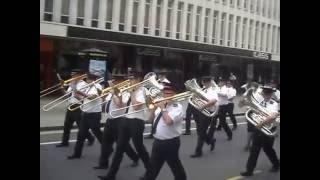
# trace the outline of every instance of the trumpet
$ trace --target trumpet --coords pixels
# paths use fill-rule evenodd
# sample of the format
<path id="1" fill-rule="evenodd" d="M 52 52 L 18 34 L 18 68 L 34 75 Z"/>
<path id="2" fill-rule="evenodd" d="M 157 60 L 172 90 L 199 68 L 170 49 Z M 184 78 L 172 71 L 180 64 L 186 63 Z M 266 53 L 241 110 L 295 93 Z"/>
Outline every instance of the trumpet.
<path id="1" fill-rule="evenodd" d="M 70 109 L 72 110 L 76 109 L 80 107 L 82 109 L 80 110 L 86 111 L 94 107 L 101 105 L 106 102 L 106 100 L 102 101 L 103 102 L 97 104 L 93 106 L 88 107 L 90 108 L 85 109 L 84 106 L 100 98 L 102 98 L 110 94 L 115 88 L 120 89 L 125 88 L 123 87 L 129 86 L 130 82 L 130 80 L 126 80 L 124 81 L 119 83 L 113 86 L 109 87 L 106 88 L 102 90 L 101 95 L 77 107 Z"/>
<path id="2" fill-rule="evenodd" d="M 142 103 L 138 103 L 134 105 L 127 106 L 110 111 L 110 113 L 109 113 L 112 118 L 118 118 L 123 116 L 137 113 L 148 110 L 151 110 L 155 108 L 157 103 L 160 103 L 166 101 L 183 101 L 189 99 L 193 94 L 192 92 L 188 91 L 181 93 L 169 97 L 163 98 L 154 99 L 150 96 L 152 95 L 146 95 L 146 102 Z M 140 105 L 144 105 L 147 107 L 139 110 L 132 111 L 129 113 L 118 115 L 113 115 L 113 113 L 118 111 L 126 109 L 131 107 L 132 108 L 138 106 L 142 106 Z"/>
<path id="3" fill-rule="evenodd" d="M 85 74 L 72 78 L 71 78 L 67 80 L 62 80 L 59 74 L 57 74 L 58 78 L 60 81 L 61 82 L 44 90 L 40 91 L 40 98 L 41 98 L 48 95 L 53 93 L 54 92 L 55 92 L 64 88 L 64 86 L 69 86 L 71 82 L 79 80 L 81 80 L 87 77 L 87 74 Z"/>
<path id="4" fill-rule="evenodd" d="M 67 101 L 71 99 L 72 98 L 71 93 L 72 95 L 73 90 L 69 92 L 52 101 L 45 105 L 41 108 L 44 111 L 48 111 Z M 90 83 L 79 89 L 80 90 L 82 90 L 90 86 L 95 83 L 100 83 L 104 81 L 104 78 L 100 78 L 95 81 Z M 69 106 L 71 106 L 76 104 L 78 103 L 74 103 Z M 79 101 L 81 101 L 80 99 Z"/>

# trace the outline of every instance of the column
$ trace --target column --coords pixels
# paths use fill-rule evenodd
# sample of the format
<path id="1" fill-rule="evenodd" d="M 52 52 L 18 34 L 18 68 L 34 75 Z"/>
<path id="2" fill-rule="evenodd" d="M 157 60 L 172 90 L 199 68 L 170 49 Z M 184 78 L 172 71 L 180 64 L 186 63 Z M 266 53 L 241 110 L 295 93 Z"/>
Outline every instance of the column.
<path id="1" fill-rule="evenodd" d="M 113 4 L 112 19 L 112 30 L 116 31 L 120 30 L 119 29 L 120 16 L 121 0 L 113 0 Z"/>
<path id="2" fill-rule="evenodd" d="M 44 20 L 44 14 L 45 4 L 44 0 L 40 0 L 40 21 Z"/>
<path id="3" fill-rule="evenodd" d="M 221 11 L 218 11 L 217 21 L 216 32 L 216 44 L 219 44 L 220 46 L 220 42 L 221 28 L 221 23 L 222 15 Z"/>
<path id="4" fill-rule="evenodd" d="M 160 20 L 160 35 L 161 37 L 165 37 L 166 33 L 166 26 L 167 16 L 168 4 L 168 0 L 163 0 L 163 2 L 160 15 L 161 15 Z"/>
<path id="5" fill-rule="evenodd" d="M 251 20 L 247 19 L 246 24 L 246 30 L 245 35 L 244 48 L 247 49 L 248 49 L 248 43 L 249 37 L 248 39 L 249 35 L 249 21 Z"/>
<path id="6" fill-rule="evenodd" d="M 205 6 L 202 6 L 202 10 L 200 14 L 200 19 L 199 17 L 200 21 L 200 25 L 199 38 L 199 42 L 204 42 L 204 38 L 203 40 L 204 35 L 204 31 L 205 17 L 205 13 L 206 9 Z"/>
<path id="7" fill-rule="evenodd" d="M 93 4 L 93 0 L 85 0 L 84 13 L 84 26 L 91 27 L 92 14 Z"/>
<path id="8" fill-rule="evenodd" d="M 235 37 L 236 31 L 236 24 L 237 16 L 235 15 L 234 14 L 233 18 L 232 22 L 233 21 L 232 25 L 231 38 L 231 46 L 234 47 L 235 47 L 235 39 L 236 35 Z"/>
<path id="9" fill-rule="evenodd" d="M 264 36 L 263 34 L 264 38 L 263 41 L 263 45 L 262 48 L 263 46 L 262 50 L 265 51 L 266 51 L 266 47 L 267 37 L 267 25 L 265 22 L 264 31 Z"/>
<path id="10" fill-rule="evenodd" d="M 256 21 L 253 20 L 252 32 L 252 36 L 251 41 L 250 43 L 252 44 L 253 47 L 251 48 L 254 49 L 255 43 L 255 26 L 256 28 L 255 23 Z M 250 27 L 250 24 L 249 25 Z"/>
<path id="11" fill-rule="evenodd" d="M 77 10 L 78 10 L 77 8 L 78 0 L 70 0 L 69 13 L 70 14 L 69 19 L 69 23 L 75 25 L 77 20 Z"/>
<path id="12" fill-rule="evenodd" d="M 105 0 L 99 0 L 99 8 L 98 23 L 98 27 L 102 29 L 105 29 L 106 14 L 107 8 L 107 1 Z"/>
<path id="13" fill-rule="evenodd" d="M 177 22 L 177 18 L 178 4 L 178 0 L 175 0 L 173 3 L 172 14 L 171 19 L 172 17 L 171 22 L 171 30 L 170 37 L 176 39 Z"/>
<path id="14" fill-rule="evenodd" d="M 211 9 L 210 10 L 208 18 L 207 31 L 208 44 L 209 43 L 211 44 L 212 43 L 213 31 L 213 18 L 214 14 L 213 11 L 215 10 Z"/>
<path id="15" fill-rule="evenodd" d="M 182 11 L 181 22 L 181 29 L 180 27 L 181 34 L 181 38 L 182 40 L 186 40 L 186 32 L 187 26 L 186 28 L 187 20 L 187 13 L 188 3 L 184 2 L 183 3 Z"/>
<path id="16" fill-rule="evenodd" d="M 155 34 L 156 19 L 157 7 L 157 0 L 152 0 L 150 10 L 151 11 L 150 18 L 150 26 L 149 35 L 150 35 L 154 36 Z"/>
<path id="17" fill-rule="evenodd" d="M 196 4 L 194 4 L 192 9 L 191 16 L 191 21 L 190 26 L 191 24 L 190 33 L 190 39 L 191 41 L 195 41 L 195 37 L 196 23 L 196 12 L 197 8 Z"/>
<path id="18" fill-rule="evenodd" d="M 258 25 L 257 38 L 258 38 L 256 42 L 257 42 L 256 47 L 257 47 L 257 51 L 260 51 L 260 47 L 261 43 L 260 44 L 261 40 L 261 23 L 260 21 Z"/>
<path id="19" fill-rule="evenodd" d="M 275 32 L 275 38 L 273 48 L 273 53 L 277 53 L 278 38 L 278 28 L 276 25 Z"/>
<path id="20" fill-rule="evenodd" d="M 239 27 L 238 38 L 239 36 L 238 41 L 238 48 L 243 48 L 241 46 L 242 42 L 242 38 L 243 24 L 243 18 L 241 15 L 240 18 Z"/>
<path id="21" fill-rule="evenodd" d="M 61 16 L 61 10 L 62 0 L 57 0 L 53 1 L 53 21 L 56 22 L 60 22 Z"/>
<path id="22" fill-rule="evenodd" d="M 150 15 L 145 15 L 145 0 L 139 0 L 137 20 L 137 33 L 142 34 L 143 34 L 144 24 L 144 20 L 145 16 L 149 16 Z"/>
<path id="23" fill-rule="evenodd" d="M 229 18 L 230 14 L 227 13 L 226 16 L 225 23 L 225 27 L 224 32 L 225 30 L 224 35 L 225 35 L 224 38 L 224 44 L 222 45 L 227 46 L 228 44 L 228 38 L 229 24 Z M 221 33 L 223 33 L 222 31 Z"/>
<path id="24" fill-rule="evenodd" d="M 133 0 L 127 0 L 126 3 L 126 8 L 125 23 L 125 32 L 131 32 L 132 20 L 133 3 Z"/>

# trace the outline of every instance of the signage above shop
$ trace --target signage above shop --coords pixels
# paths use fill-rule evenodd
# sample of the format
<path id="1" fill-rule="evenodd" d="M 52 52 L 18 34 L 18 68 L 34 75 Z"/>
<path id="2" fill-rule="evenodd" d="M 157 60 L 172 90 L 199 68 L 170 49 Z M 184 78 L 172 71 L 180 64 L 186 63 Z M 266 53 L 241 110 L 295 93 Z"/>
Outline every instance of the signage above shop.
<path id="1" fill-rule="evenodd" d="M 259 52 L 255 52 L 257 51 L 253 52 L 253 57 L 263 59 L 270 59 L 270 54 L 269 53 Z"/>
<path id="2" fill-rule="evenodd" d="M 137 48 L 137 53 L 138 55 L 151 56 L 161 56 L 161 51 L 160 49 L 144 48 Z"/>
<path id="3" fill-rule="evenodd" d="M 218 62 L 218 59 L 216 55 L 210 55 L 200 54 L 199 57 L 199 61 L 207 61 Z"/>

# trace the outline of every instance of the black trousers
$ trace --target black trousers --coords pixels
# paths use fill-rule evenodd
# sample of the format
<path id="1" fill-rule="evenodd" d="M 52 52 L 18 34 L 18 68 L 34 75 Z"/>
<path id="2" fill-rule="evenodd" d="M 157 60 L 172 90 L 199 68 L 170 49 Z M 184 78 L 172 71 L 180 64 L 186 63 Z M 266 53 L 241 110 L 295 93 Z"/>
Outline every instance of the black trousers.
<path id="1" fill-rule="evenodd" d="M 122 118 L 114 118 L 116 119 L 109 118 L 107 120 L 104 128 L 102 141 L 101 148 L 101 154 L 99 160 L 99 165 L 102 166 L 108 166 L 109 164 L 109 158 L 113 151 L 113 145 L 116 141 L 118 137 L 119 126 L 122 120 Z M 136 161 L 140 158 L 131 146 L 129 142 L 128 143 L 126 147 L 125 152 L 131 160 Z"/>
<path id="2" fill-rule="evenodd" d="M 256 166 L 257 161 L 261 148 L 262 148 L 273 165 L 275 167 L 279 167 L 280 163 L 275 151 L 273 148 L 273 146 L 275 138 L 267 136 L 260 131 L 256 129 L 255 129 L 253 133 L 253 141 L 252 146 L 250 150 L 250 154 L 246 165 L 247 171 L 252 172 Z"/>
<path id="3" fill-rule="evenodd" d="M 67 110 L 64 123 L 64 127 L 62 139 L 62 144 L 68 144 L 69 139 L 70 135 L 70 132 L 75 121 L 78 127 L 80 127 L 81 111 L 82 110 L 78 109 L 73 111 L 71 111 L 67 109 Z M 89 141 L 93 141 L 94 138 L 90 132 L 88 130 L 86 137 Z"/>
<path id="4" fill-rule="evenodd" d="M 204 142 L 207 142 L 208 144 L 212 143 L 207 141 L 208 138 L 207 131 L 211 121 L 211 118 L 206 116 L 199 111 L 198 111 L 194 113 L 196 125 L 197 135 L 198 135 L 197 144 L 195 151 L 195 154 L 202 154 L 202 149 Z"/>
<path id="5" fill-rule="evenodd" d="M 226 122 L 226 115 L 228 108 L 228 106 L 226 105 L 220 105 L 219 107 L 218 116 L 220 123 L 220 124 L 226 133 L 228 137 L 232 137 L 232 132 L 229 127 L 227 123 Z"/>
<path id="6" fill-rule="evenodd" d="M 143 143 L 143 134 L 145 126 L 145 122 L 142 120 L 135 118 L 136 119 L 123 118 L 119 126 L 118 136 L 116 149 L 109 172 L 108 171 L 107 177 L 113 178 L 115 177 L 121 163 L 123 157 L 123 153 L 124 153 L 128 143 L 131 137 L 137 153 L 143 162 L 146 169 L 150 168 L 149 162 L 150 158 L 148 153 Z"/>
<path id="7" fill-rule="evenodd" d="M 229 103 L 227 106 L 227 113 L 230 118 L 231 122 L 233 123 L 233 127 L 237 127 L 237 122 L 235 117 L 233 113 L 234 107 L 234 103 Z"/>
<path id="8" fill-rule="evenodd" d="M 177 180 L 186 180 L 186 173 L 182 164 L 179 157 L 180 140 L 178 136 L 176 138 L 165 140 L 154 139 L 151 155 L 150 163 L 150 167 L 147 171 L 145 175 L 144 180 L 155 180 L 159 173 L 164 163 L 167 162 L 167 163 L 171 170 L 174 175 L 174 179 Z"/>
<path id="9" fill-rule="evenodd" d="M 186 133 L 190 133 L 191 131 L 190 132 L 191 124 L 191 116 L 194 115 L 197 110 L 198 109 L 195 109 L 192 105 L 188 104 L 186 111 L 185 126 L 185 131 Z"/>
<path id="10" fill-rule="evenodd" d="M 207 139 L 206 140 L 209 145 L 211 141 L 212 142 L 215 138 L 214 139 L 214 134 L 216 129 L 217 119 L 218 119 L 218 115 L 215 115 L 215 116 L 211 118 L 211 120 L 208 131 L 207 135 Z"/>
<path id="11" fill-rule="evenodd" d="M 101 112 L 93 113 L 87 113 L 83 112 L 81 117 L 79 130 L 77 136 L 77 141 L 74 150 L 74 155 L 77 156 L 81 156 L 84 142 L 85 140 L 85 138 L 88 133 L 89 129 L 90 129 L 97 138 L 100 143 L 102 142 L 102 132 L 100 129 Z"/>

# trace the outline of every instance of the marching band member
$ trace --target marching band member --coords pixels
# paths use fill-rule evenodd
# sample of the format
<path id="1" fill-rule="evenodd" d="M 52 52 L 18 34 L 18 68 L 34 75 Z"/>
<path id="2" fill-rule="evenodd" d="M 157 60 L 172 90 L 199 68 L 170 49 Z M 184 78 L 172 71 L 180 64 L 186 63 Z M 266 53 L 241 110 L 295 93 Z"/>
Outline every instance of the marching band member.
<path id="1" fill-rule="evenodd" d="M 226 133 L 228 137 L 227 141 L 228 140 L 232 140 L 232 132 L 229 127 L 227 123 L 226 122 L 226 115 L 228 108 L 228 95 L 227 90 L 229 89 L 225 86 L 226 82 L 225 80 L 221 79 L 220 78 L 219 84 L 219 88 L 217 88 L 218 92 L 219 104 L 219 110 L 218 114 L 219 120 L 219 125 L 223 128 Z"/>
<path id="2" fill-rule="evenodd" d="M 237 128 L 237 122 L 235 117 L 233 113 L 234 107 L 234 105 L 233 100 L 236 95 L 237 91 L 236 90 L 231 83 L 231 80 L 228 80 L 226 84 L 227 90 L 228 102 L 227 107 L 227 111 L 228 115 L 230 118 L 233 124 L 233 126 L 232 130 L 236 130 Z"/>
<path id="3" fill-rule="evenodd" d="M 271 112 L 272 112 L 272 114 L 259 124 L 256 127 L 253 132 L 253 139 L 252 146 L 250 150 L 250 154 L 247 163 L 246 167 L 246 171 L 241 173 L 242 176 L 252 176 L 261 148 L 262 148 L 273 165 L 273 166 L 270 170 L 270 172 L 276 172 L 279 170 L 280 166 L 280 162 L 274 149 L 273 150 L 273 146 L 275 138 L 266 135 L 262 132 L 260 131 L 261 127 L 265 124 L 271 123 L 275 121 L 278 115 L 278 103 L 275 101 L 271 99 L 272 95 L 275 90 L 272 87 L 268 86 L 263 86 L 262 89 L 262 95 L 264 100 L 260 103 L 261 105 Z"/>
<path id="4" fill-rule="evenodd" d="M 204 87 L 203 91 L 206 93 L 207 97 L 210 101 L 203 105 L 200 109 L 200 111 L 198 109 L 195 113 L 194 111 L 194 116 L 196 124 L 197 132 L 198 136 L 197 145 L 195 150 L 195 154 L 193 154 L 189 157 L 194 158 L 201 157 L 202 155 L 202 147 L 205 141 L 206 142 L 207 142 L 209 146 L 210 144 L 211 146 L 212 151 L 214 146 L 215 140 L 211 138 L 209 142 L 208 140 L 208 136 L 207 131 L 209 125 L 211 121 L 211 118 L 206 116 L 203 114 L 201 112 L 202 109 L 210 107 L 212 108 L 212 111 L 214 111 L 214 106 L 217 106 L 217 102 L 218 98 L 217 94 L 213 89 L 211 85 L 211 77 L 209 76 L 205 76 L 203 77 L 202 78 L 202 83 Z"/>
<path id="5" fill-rule="evenodd" d="M 144 176 L 140 180 L 155 180 L 159 173 L 164 163 L 167 162 L 176 180 L 186 180 L 186 173 L 184 168 L 179 158 L 180 138 L 182 131 L 183 109 L 180 103 L 168 100 L 170 101 L 162 102 L 158 103 L 151 113 L 151 119 L 154 119 L 154 130 L 155 128 L 154 139 L 150 161 L 150 168 L 146 172 Z M 175 83 L 170 79 L 172 82 L 167 84 L 164 89 L 164 97 L 168 97 L 172 96 L 176 94 L 178 90 L 174 85 Z"/>
<path id="6" fill-rule="evenodd" d="M 67 107 L 67 111 L 65 117 L 63 133 L 62 140 L 60 144 L 56 145 L 56 147 L 67 147 L 69 144 L 69 140 L 70 132 L 72 128 L 74 122 L 76 122 L 76 123 L 79 128 L 81 115 L 81 110 L 79 109 L 74 110 L 76 111 L 70 111 Z M 73 82 L 72 81 L 66 92 L 68 92 L 67 93 L 72 91 L 71 96 L 72 97 L 68 100 L 69 104 L 73 104 L 77 105 L 82 103 L 78 100 L 82 98 L 80 94 L 76 92 L 85 90 L 86 83 L 82 80 L 77 80 Z M 94 138 L 90 132 L 89 131 L 86 137 L 88 140 L 88 144 L 92 146 L 94 142 Z M 81 75 L 81 71 L 77 69 L 73 69 L 71 73 L 71 78 L 74 78 L 80 75 Z"/>
<path id="7" fill-rule="evenodd" d="M 93 168 L 96 169 L 107 169 L 109 166 L 109 158 L 111 154 L 113 151 L 113 145 L 115 141 L 116 143 L 119 127 L 120 122 L 121 124 L 122 118 L 114 118 L 110 117 L 109 112 L 113 110 L 118 109 L 124 106 L 125 106 L 126 102 L 129 98 L 130 94 L 126 93 L 120 97 L 117 96 L 112 93 L 111 93 L 106 97 L 107 103 L 104 110 L 105 110 L 107 120 L 106 121 L 103 133 L 103 138 L 101 146 L 101 152 L 99 160 L 99 165 Z M 138 163 L 139 157 L 130 144 L 129 142 L 126 147 L 125 152 L 128 156 L 133 162 L 132 167 L 134 167 L 138 165 Z M 115 85 L 123 81 L 124 80 L 124 76 L 118 75 L 113 75 L 114 80 L 111 84 L 111 86 Z M 125 113 L 125 110 L 118 110 L 120 111 L 116 111 L 116 115 L 122 114 Z"/>
<path id="8" fill-rule="evenodd" d="M 114 180 L 122 160 L 124 152 L 131 137 L 137 153 L 143 162 L 146 169 L 150 168 L 149 167 L 149 161 L 150 157 L 143 143 L 143 134 L 145 126 L 145 123 L 148 119 L 148 115 L 143 111 L 136 113 L 132 113 L 131 112 L 139 110 L 145 108 L 145 105 L 141 105 L 137 106 L 128 108 L 128 113 L 131 113 L 131 114 L 126 115 L 122 120 L 118 130 L 117 145 L 116 149 L 111 166 L 106 176 L 97 176 L 101 179 L 106 180 Z M 146 88 L 142 87 L 139 87 L 130 92 L 129 105 L 133 105 L 146 102 L 146 98 L 145 96 L 146 92 Z M 142 71 L 132 70 L 133 75 L 129 77 L 131 80 L 131 84 L 135 84 L 141 81 L 143 77 Z"/>
<path id="9" fill-rule="evenodd" d="M 74 153 L 70 156 L 68 156 L 68 159 L 73 159 L 80 158 L 82 153 L 83 144 L 86 136 L 89 130 L 90 129 L 91 129 L 93 133 L 97 138 L 100 143 L 102 142 L 102 133 L 100 129 L 100 125 L 101 115 L 102 108 L 101 105 L 97 106 L 95 105 L 101 102 L 101 98 L 98 99 L 85 105 L 83 109 L 88 109 L 87 111 L 83 111 L 82 114 L 80 122 L 79 130 L 77 136 L 77 141 L 74 149 Z M 83 103 L 85 103 L 99 96 L 99 92 L 102 90 L 102 86 L 97 83 L 92 85 L 87 88 L 86 89 L 84 93 L 80 92 L 79 92 L 82 96 L 86 97 Z M 94 81 L 94 80 L 98 77 L 92 74 L 88 74 L 87 83 L 90 83 Z M 94 108 L 87 108 L 89 107 L 93 106 L 92 107 Z"/>

